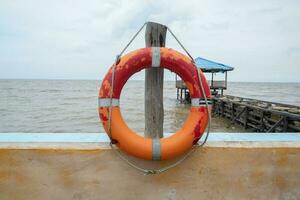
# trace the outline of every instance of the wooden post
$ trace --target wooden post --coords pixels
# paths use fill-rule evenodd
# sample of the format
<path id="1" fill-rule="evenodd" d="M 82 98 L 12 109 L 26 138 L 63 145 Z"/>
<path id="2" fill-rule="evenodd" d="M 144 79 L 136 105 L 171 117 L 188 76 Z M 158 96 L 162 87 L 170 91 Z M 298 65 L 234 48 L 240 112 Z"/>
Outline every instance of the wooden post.
<path id="1" fill-rule="evenodd" d="M 225 73 L 225 89 L 227 89 L 227 70 Z"/>
<path id="2" fill-rule="evenodd" d="M 264 122 L 264 111 L 262 110 L 260 114 L 260 132 L 264 132 L 265 127 Z"/>
<path id="3" fill-rule="evenodd" d="M 249 112 L 248 107 L 244 107 L 246 108 L 245 112 L 245 116 L 244 129 L 247 129 L 248 117 Z"/>
<path id="4" fill-rule="evenodd" d="M 163 122 L 164 118 L 163 95 L 163 81 L 164 73 L 163 68 L 153 67 L 154 68 L 146 69 L 145 75 L 145 137 L 152 138 L 159 138 L 163 137 Z M 161 24 L 156 23 L 152 22 L 148 22 L 146 27 L 145 38 L 146 47 L 163 47 L 165 46 L 167 27 Z"/>
<path id="5" fill-rule="evenodd" d="M 221 107 L 222 111 L 221 112 L 221 116 L 224 117 L 225 115 L 225 103 L 223 100 L 221 103 Z"/>
<path id="6" fill-rule="evenodd" d="M 212 76 L 211 81 L 210 88 L 213 88 L 213 73 L 212 71 Z"/>
<path id="7" fill-rule="evenodd" d="M 180 90 L 180 103 L 182 103 L 182 97 L 183 99 L 182 94 L 183 89 L 181 87 Z"/>

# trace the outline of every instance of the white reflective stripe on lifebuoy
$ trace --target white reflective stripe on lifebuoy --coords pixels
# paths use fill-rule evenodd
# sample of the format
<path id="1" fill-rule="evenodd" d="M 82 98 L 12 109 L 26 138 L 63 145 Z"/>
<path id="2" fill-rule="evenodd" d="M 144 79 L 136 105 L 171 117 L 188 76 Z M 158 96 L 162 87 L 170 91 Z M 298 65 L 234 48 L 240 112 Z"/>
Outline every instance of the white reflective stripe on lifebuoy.
<path id="1" fill-rule="evenodd" d="M 152 47 L 152 67 L 160 67 L 160 47 Z"/>
<path id="2" fill-rule="evenodd" d="M 112 101 L 112 103 L 110 98 L 98 98 L 98 106 L 101 107 L 109 107 L 111 103 L 111 105 L 114 106 L 119 106 L 119 99 L 113 98 Z"/>
<path id="3" fill-rule="evenodd" d="M 153 139 L 152 140 L 152 160 L 161 160 L 161 147 L 160 140 L 159 138 L 155 138 Z"/>
<path id="4" fill-rule="evenodd" d="M 206 102 L 205 99 L 201 98 L 192 98 L 191 101 L 191 105 L 194 106 L 206 106 Z M 208 105 L 211 105 L 212 104 L 211 100 L 206 99 L 208 100 L 207 101 Z"/>

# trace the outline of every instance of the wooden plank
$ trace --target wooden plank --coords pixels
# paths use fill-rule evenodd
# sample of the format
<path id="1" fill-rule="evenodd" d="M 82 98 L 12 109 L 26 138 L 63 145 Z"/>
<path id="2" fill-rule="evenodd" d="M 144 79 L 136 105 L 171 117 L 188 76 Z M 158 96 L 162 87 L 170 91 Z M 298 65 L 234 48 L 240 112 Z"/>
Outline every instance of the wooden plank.
<path id="1" fill-rule="evenodd" d="M 232 108 L 231 113 L 232 114 L 231 119 L 234 120 L 235 116 L 235 105 L 232 101 L 231 110 Z"/>
<path id="2" fill-rule="evenodd" d="M 221 116 L 223 116 L 224 118 L 225 114 L 225 107 L 224 109 L 225 105 L 225 102 L 223 101 L 221 101 Z"/>
<path id="3" fill-rule="evenodd" d="M 283 117 L 278 121 L 267 131 L 268 133 L 271 132 L 284 121 L 284 117 Z"/>
<path id="4" fill-rule="evenodd" d="M 239 118 L 240 118 L 240 116 L 244 113 L 247 108 L 248 107 L 244 107 L 231 121 L 231 125 L 232 124 Z"/>
<path id="5" fill-rule="evenodd" d="M 288 127 L 288 121 L 287 117 L 284 117 L 283 128 L 283 132 L 286 132 Z"/>
<path id="6" fill-rule="evenodd" d="M 241 102 L 251 102 L 264 103 L 270 105 L 274 105 L 276 108 L 276 106 L 283 107 L 287 107 L 291 108 L 300 109 L 300 106 L 295 105 L 291 105 L 282 103 L 267 101 L 263 100 L 253 99 L 242 97 L 234 96 L 230 95 L 226 95 L 224 96 L 228 99 L 238 99 L 240 103 Z"/>
<path id="7" fill-rule="evenodd" d="M 292 130 L 294 132 L 300 132 L 300 127 L 296 126 L 292 124 L 288 124 L 288 129 L 291 129 L 288 131 Z"/>
<path id="8" fill-rule="evenodd" d="M 163 68 L 158 67 L 154 67 L 146 70 L 145 75 L 145 106 L 145 136 L 151 138 L 158 138 L 163 137 L 163 122 L 164 118 L 163 95 L 163 81 L 164 73 Z M 165 47 L 165 41 L 166 37 L 167 27 L 161 24 L 156 23 L 152 22 L 148 22 L 146 27 L 145 38 L 146 47 Z"/>
<path id="9" fill-rule="evenodd" d="M 246 103 L 236 102 L 234 103 L 240 105 L 244 106 L 248 106 L 248 107 L 253 109 L 254 110 L 261 110 L 266 112 L 270 112 L 275 114 L 288 117 L 292 120 L 300 120 L 300 115 L 286 112 L 287 111 L 281 111 L 265 108 L 264 108 L 257 106 L 248 104 Z M 228 103 L 232 102 L 232 100 L 224 99 L 222 99 L 222 101 Z"/>
<path id="10" fill-rule="evenodd" d="M 244 129 L 247 129 L 247 125 L 248 121 L 249 110 L 248 107 L 245 107 L 245 112 L 244 119 L 245 117 L 244 122 Z"/>
<path id="11" fill-rule="evenodd" d="M 263 132 L 265 128 L 264 119 L 264 113 L 265 112 L 261 111 L 261 114 L 259 122 L 260 124 L 260 131 Z"/>
<path id="12" fill-rule="evenodd" d="M 300 128 L 299 124 L 300 118 L 300 114 L 293 113 L 286 111 L 280 111 L 272 108 L 275 103 L 243 98 L 231 96 L 227 96 L 223 97 L 213 97 L 214 101 L 220 106 L 220 110 L 216 110 L 222 117 L 229 118 L 233 122 L 239 122 L 239 113 L 242 111 L 243 107 L 247 107 L 247 111 L 245 113 L 244 117 L 243 124 L 246 129 L 247 125 L 247 122 L 251 123 L 250 127 L 252 127 L 261 132 L 268 131 L 279 119 L 284 118 L 285 120 L 281 123 L 276 126 L 272 131 L 281 132 L 289 132 L 287 131 L 295 132 L 299 132 Z M 291 105 L 288 106 L 292 108 L 298 108 Z M 260 107 L 261 104 L 267 106 Z"/>

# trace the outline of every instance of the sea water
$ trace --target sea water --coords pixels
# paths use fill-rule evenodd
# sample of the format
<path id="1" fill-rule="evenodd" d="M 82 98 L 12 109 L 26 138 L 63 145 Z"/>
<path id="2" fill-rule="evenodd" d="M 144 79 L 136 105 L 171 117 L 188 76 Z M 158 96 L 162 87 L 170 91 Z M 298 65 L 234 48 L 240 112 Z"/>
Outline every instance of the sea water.
<path id="1" fill-rule="evenodd" d="M 98 92 L 100 87 L 101 81 L 93 80 L 0 80 L 0 132 L 32 132 L 36 133 L 49 132 L 74 132 L 89 133 L 104 132 L 103 128 L 99 121 L 98 110 Z M 226 94 L 284 103 L 296 105 L 300 106 L 300 83 L 257 83 L 229 82 Z M 128 81 L 122 91 L 120 104 L 122 115 L 130 128 L 140 133 L 144 132 L 144 81 Z M 176 99 L 176 90 L 174 81 L 164 81 L 164 132 L 174 132 L 180 128 L 187 116 L 189 109 L 189 105 L 180 104 Z M 222 121 L 218 120 L 214 125 L 212 131 L 228 131 Z"/>

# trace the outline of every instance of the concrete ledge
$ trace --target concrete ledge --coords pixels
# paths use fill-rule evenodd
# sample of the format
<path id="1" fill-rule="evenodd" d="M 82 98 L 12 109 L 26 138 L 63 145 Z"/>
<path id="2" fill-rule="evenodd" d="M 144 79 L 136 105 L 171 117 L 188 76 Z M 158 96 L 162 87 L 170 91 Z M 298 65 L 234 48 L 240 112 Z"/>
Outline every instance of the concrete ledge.
<path id="1" fill-rule="evenodd" d="M 122 200 L 141 199 L 149 200 L 158 199 L 187 199 L 191 200 L 212 199 L 236 200 L 245 199 L 300 199 L 300 172 L 299 168 L 300 158 L 300 148 L 208 148 L 198 148 L 187 160 L 176 167 L 158 175 L 152 176 L 144 176 L 126 163 L 110 150 L 40 150 L 0 149 L 0 200 L 20 199 L 24 200 L 41 199 L 45 200 L 60 199 L 89 199 L 93 200 L 104 199 Z M 140 160 L 131 158 L 140 166 L 149 169 L 164 167 L 174 162 L 174 160 L 157 162 Z"/>
<path id="2" fill-rule="evenodd" d="M 41 199 L 45 200 L 56 199 L 143 199 L 147 200 L 158 199 L 189 199 L 193 200 L 206 199 L 297 199 L 300 195 L 300 172 L 299 168 L 300 158 L 300 133 L 274 133 L 270 134 L 258 133 L 212 133 L 209 137 L 208 142 L 204 148 L 199 148 L 186 160 L 176 167 L 158 175 L 152 176 L 145 176 L 128 165 L 111 150 L 102 150 L 109 148 L 107 134 L 93 133 L 0 133 L 0 200 L 21 199 Z M 157 169 L 175 162 L 177 160 L 171 160 L 156 162 L 137 159 L 129 156 L 138 166 L 148 169 Z"/>
<path id="3" fill-rule="evenodd" d="M 68 142 L 63 143 L 61 142 L 23 142 L 25 143 L 17 142 L 0 142 L 0 149 L 21 149 L 19 150 L 25 149 L 23 150 L 30 149 L 35 150 L 39 149 L 43 149 L 48 150 L 46 149 L 53 150 L 60 150 L 58 149 L 65 150 L 91 150 L 110 149 L 109 143 L 100 142 L 96 143 L 85 143 L 77 142 L 79 143 L 72 142 L 74 143 Z"/>
<path id="4" fill-rule="evenodd" d="M 67 149 L 82 150 L 105 149 L 109 149 L 109 139 L 105 133 L 0 133 L 0 149 Z M 215 147 L 246 148 L 299 148 L 300 146 L 300 133 L 210 133 L 208 140 L 205 146 L 208 147 Z M 165 133 L 165 137 L 171 134 Z"/>
<path id="5" fill-rule="evenodd" d="M 205 147 L 226 148 L 224 147 L 233 148 L 300 148 L 300 141 L 292 142 L 282 141 L 278 142 L 266 141 L 239 141 L 241 142 L 235 141 L 220 141 L 216 142 L 209 142 L 205 144 Z"/>

